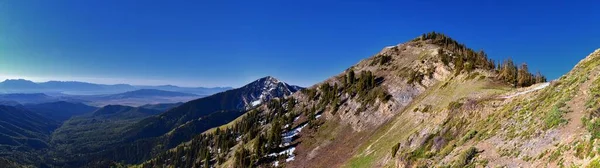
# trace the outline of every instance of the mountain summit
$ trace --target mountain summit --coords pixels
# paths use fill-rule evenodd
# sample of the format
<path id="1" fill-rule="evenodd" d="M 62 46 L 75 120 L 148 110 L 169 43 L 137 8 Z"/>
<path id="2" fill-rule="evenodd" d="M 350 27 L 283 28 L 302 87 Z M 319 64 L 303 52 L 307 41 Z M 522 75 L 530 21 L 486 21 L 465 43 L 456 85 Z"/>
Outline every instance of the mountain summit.
<path id="1" fill-rule="evenodd" d="M 249 92 L 242 95 L 242 99 L 246 108 L 250 108 L 256 106 L 273 98 L 289 96 L 302 88 L 294 85 L 290 85 L 275 78 L 271 76 L 267 76 L 259 79 L 249 84 L 248 84 L 241 88 Z"/>

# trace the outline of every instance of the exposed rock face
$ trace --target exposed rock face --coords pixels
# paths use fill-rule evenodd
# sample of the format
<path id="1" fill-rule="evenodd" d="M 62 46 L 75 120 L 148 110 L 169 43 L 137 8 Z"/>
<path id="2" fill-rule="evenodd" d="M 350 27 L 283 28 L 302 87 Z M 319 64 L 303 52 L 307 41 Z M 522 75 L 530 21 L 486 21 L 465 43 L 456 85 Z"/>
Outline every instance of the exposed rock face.
<path id="1" fill-rule="evenodd" d="M 265 77 L 255 81 L 241 88 L 248 91 L 242 95 L 242 99 L 244 103 L 243 106 L 247 109 L 251 108 L 268 101 L 274 98 L 284 97 L 289 96 L 302 88 L 294 85 L 290 85 L 275 78 L 270 76 Z"/>
<path id="2" fill-rule="evenodd" d="M 410 42 L 394 46 L 386 47 L 374 56 L 362 61 L 350 68 L 357 74 L 363 71 L 371 71 L 377 77 L 382 79 L 380 84 L 392 97 L 392 101 L 382 102 L 379 100 L 373 105 L 366 105 L 362 104 L 354 98 L 350 99 L 348 95 L 342 95 L 343 103 L 336 114 L 341 114 L 339 122 L 350 124 L 355 131 L 362 131 L 368 128 L 375 128 L 381 125 L 400 112 L 417 96 L 424 92 L 429 87 L 452 76 L 452 65 L 448 66 L 445 65 L 438 59 L 440 47 L 435 45 L 419 45 Z M 412 83 L 408 83 L 408 78 L 404 75 L 410 71 L 417 71 L 424 74 L 431 73 L 431 75 L 423 77 L 423 79 Z M 387 63 L 383 64 L 378 63 L 378 56 L 391 56 L 391 61 Z M 330 83 L 342 83 L 338 79 L 345 74 L 341 74 L 326 81 Z M 355 112 L 360 110 L 362 106 L 369 106 L 364 112 L 359 112 L 357 116 Z"/>

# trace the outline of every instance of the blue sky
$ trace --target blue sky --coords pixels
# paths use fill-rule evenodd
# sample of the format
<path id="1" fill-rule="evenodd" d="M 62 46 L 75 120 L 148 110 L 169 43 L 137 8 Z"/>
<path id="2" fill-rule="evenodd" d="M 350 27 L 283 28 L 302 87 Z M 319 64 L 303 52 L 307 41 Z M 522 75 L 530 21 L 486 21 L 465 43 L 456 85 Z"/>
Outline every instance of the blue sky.
<path id="1" fill-rule="evenodd" d="M 567 72 L 581 59 L 600 46 L 600 14 L 597 10 L 600 1 L 492 1 L 488 0 L 456 1 L 413 0 L 405 1 L 315 1 L 311 0 L 299 1 L 174 1 L 68 0 L 0 0 L 0 78 L 26 78 L 38 81 L 53 80 L 76 80 L 101 83 L 162 84 L 172 84 L 186 86 L 240 86 L 260 77 L 271 75 L 292 84 L 309 86 L 341 72 L 355 63 L 380 51 L 383 47 L 404 42 L 426 32 L 435 31 L 442 32 L 475 49 L 484 49 L 493 59 L 500 60 L 510 56 L 517 62 L 528 62 L 531 71 L 539 70 L 550 78 L 556 78 Z"/>

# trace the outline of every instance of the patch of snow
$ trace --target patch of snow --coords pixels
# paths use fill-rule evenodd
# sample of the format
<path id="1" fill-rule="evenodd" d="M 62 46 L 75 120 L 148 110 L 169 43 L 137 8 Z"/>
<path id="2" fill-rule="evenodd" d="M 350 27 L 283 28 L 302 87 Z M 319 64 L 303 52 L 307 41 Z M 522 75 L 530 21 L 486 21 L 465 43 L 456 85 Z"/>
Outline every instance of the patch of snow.
<path id="1" fill-rule="evenodd" d="M 320 118 L 321 116 L 321 114 L 319 114 L 314 117 L 316 118 Z"/>
<path id="2" fill-rule="evenodd" d="M 307 126 L 307 124 L 304 124 L 294 129 L 283 134 L 283 142 L 286 143 L 291 143 L 291 142 L 293 138 L 294 137 L 298 135 L 305 126 Z"/>
<path id="3" fill-rule="evenodd" d="M 293 156 L 291 156 L 285 160 L 287 161 L 285 162 L 289 162 L 294 160 L 295 158 L 296 157 L 292 155 Z"/>
<path id="4" fill-rule="evenodd" d="M 260 99 L 257 100 L 252 102 L 251 103 L 252 106 L 256 106 L 262 103 L 262 100 Z"/>
<path id="5" fill-rule="evenodd" d="M 278 167 L 279 165 L 279 161 L 275 161 L 273 164 L 274 167 Z"/>
<path id="6" fill-rule="evenodd" d="M 293 155 L 293 151 L 294 152 L 296 148 L 295 147 L 291 147 L 279 153 L 279 155 Z"/>
<path id="7" fill-rule="evenodd" d="M 548 86 L 549 86 L 550 83 L 548 82 L 541 84 L 529 90 L 528 90 L 521 92 L 516 93 L 511 95 L 505 96 L 501 97 L 505 99 L 506 99 L 514 97 L 525 94 L 535 91 L 540 90 Z"/>

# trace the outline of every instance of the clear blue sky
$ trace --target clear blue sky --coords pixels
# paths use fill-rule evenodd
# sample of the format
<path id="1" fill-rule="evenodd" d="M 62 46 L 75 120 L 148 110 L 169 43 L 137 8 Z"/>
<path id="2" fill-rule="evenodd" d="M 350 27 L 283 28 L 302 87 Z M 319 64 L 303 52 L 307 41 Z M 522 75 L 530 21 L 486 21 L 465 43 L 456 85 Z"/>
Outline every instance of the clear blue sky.
<path id="1" fill-rule="evenodd" d="M 298 1 L 281 0 L 265 1 L 230 1 L 224 0 L 170 1 L 88 0 L 0 0 L 0 76 L 7 78 L 17 77 L 38 80 L 78 80 L 103 83 L 172 84 L 187 86 L 240 86 L 257 78 L 271 75 L 293 84 L 308 86 L 339 73 L 360 60 L 376 53 L 384 47 L 404 42 L 426 32 L 433 31 L 443 32 L 475 49 L 484 49 L 493 59 L 500 60 L 510 56 L 517 62 L 527 62 L 533 71 L 539 70 L 550 78 L 556 78 L 570 70 L 578 61 L 600 46 L 600 0 L 580 1 L 493 1 L 489 0 L 457 1 L 412 0 L 404 1 L 319 1 L 308 0 Z"/>

